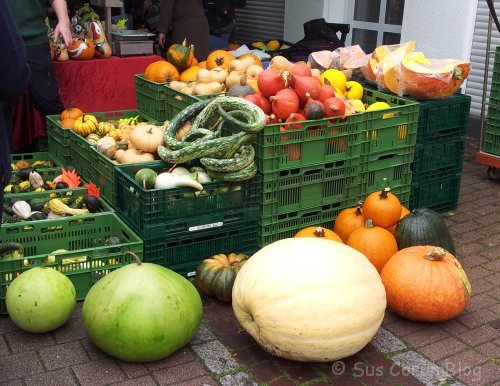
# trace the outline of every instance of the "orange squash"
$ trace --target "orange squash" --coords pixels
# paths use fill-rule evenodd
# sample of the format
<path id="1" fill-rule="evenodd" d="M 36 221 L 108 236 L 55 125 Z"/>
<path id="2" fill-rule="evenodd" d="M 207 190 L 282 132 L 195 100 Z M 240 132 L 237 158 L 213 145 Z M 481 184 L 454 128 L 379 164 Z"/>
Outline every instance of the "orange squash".
<path id="1" fill-rule="evenodd" d="M 389 228 L 399 221 L 401 214 L 401 204 L 398 198 L 394 194 L 390 192 L 390 188 L 386 187 L 383 191 L 377 191 L 370 194 L 365 200 L 363 207 L 363 215 L 365 220 L 370 219 L 372 220 L 374 225 L 384 228 Z"/>
<path id="2" fill-rule="evenodd" d="M 186 69 L 180 74 L 180 81 L 183 82 L 193 82 L 197 80 L 197 77 L 198 71 L 202 68 L 198 66 L 191 66 Z"/>
<path id="3" fill-rule="evenodd" d="M 454 256 L 442 248 L 433 246 L 414 246 L 403 249 L 394 255 L 385 266 L 381 273 L 381 278 L 386 290 L 387 300 L 388 305 L 399 315 L 410 320 L 425 322 L 440 322 L 452 319 L 462 313 L 471 297 L 472 289 L 469 281 L 461 265 Z"/>
<path id="4" fill-rule="evenodd" d="M 69 118 L 70 119 L 75 120 L 80 117 L 84 114 L 82 110 L 69 104 L 67 108 L 60 114 L 60 120 L 63 121 Z"/>
<path id="5" fill-rule="evenodd" d="M 398 250 L 396 239 L 388 230 L 380 227 L 374 226 L 371 220 L 366 220 L 365 226 L 354 230 L 349 236 L 346 244 L 364 254 L 377 270 L 380 273 L 385 265 L 389 260 Z"/>
<path id="6" fill-rule="evenodd" d="M 356 207 L 343 209 L 336 218 L 334 224 L 334 232 L 340 236 L 344 243 L 346 243 L 350 234 L 356 229 L 364 226 L 364 222 L 362 210 L 363 203 L 359 201 Z"/>
<path id="7" fill-rule="evenodd" d="M 338 242 L 343 243 L 342 239 L 333 231 L 329 229 L 318 226 L 311 226 L 303 229 L 298 232 L 294 237 L 312 237 L 329 239 Z"/>
<path id="8" fill-rule="evenodd" d="M 216 67 L 221 67 L 227 70 L 231 61 L 235 59 L 233 55 L 227 51 L 223 50 L 216 50 L 208 55 L 206 62 L 207 69 L 210 70 Z"/>
<path id="9" fill-rule="evenodd" d="M 157 83 L 168 83 L 175 80 L 175 81 L 179 80 L 179 73 L 175 66 L 169 62 L 164 60 L 160 60 L 149 64 L 145 71 L 144 76 L 146 79 Z"/>

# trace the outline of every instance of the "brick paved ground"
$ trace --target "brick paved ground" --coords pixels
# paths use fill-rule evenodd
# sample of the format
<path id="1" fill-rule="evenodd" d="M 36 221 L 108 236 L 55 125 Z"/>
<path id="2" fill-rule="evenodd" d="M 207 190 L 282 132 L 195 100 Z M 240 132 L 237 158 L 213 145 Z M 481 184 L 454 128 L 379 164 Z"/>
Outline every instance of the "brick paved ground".
<path id="1" fill-rule="evenodd" d="M 320 364 L 291 362 L 270 356 L 259 347 L 247 333 L 241 330 L 235 320 L 230 306 L 204 297 L 204 320 L 198 333 L 189 345 L 166 359 L 148 364 L 129 364 L 110 358 L 94 346 L 85 335 L 81 320 L 81 301 L 68 324 L 51 333 L 34 335 L 21 331 L 6 317 L 0 317 L 0 383 L 10 385 L 106 385 L 110 384 L 133 385 L 266 385 L 281 386 L 302 384 L 307 385 L 399 385 L 427 384 L 432 385 L 500 385 L 500 372 L 498 359 L 500 351 L 500 183 L 489 181 L 486 176 L 486 168 L 472 160 L 477 141 L 470 141 L 464 165 L 459 206 L 455 212 L 443 215 L 455 239 L 458 257 L 467 272 L 473 288 L 473 297 L 465 312 L 453 321 L 431 325 L 403 320 L 388 309 L 381 329 L 371 343 L 359 353 L 340 362 Z"/>

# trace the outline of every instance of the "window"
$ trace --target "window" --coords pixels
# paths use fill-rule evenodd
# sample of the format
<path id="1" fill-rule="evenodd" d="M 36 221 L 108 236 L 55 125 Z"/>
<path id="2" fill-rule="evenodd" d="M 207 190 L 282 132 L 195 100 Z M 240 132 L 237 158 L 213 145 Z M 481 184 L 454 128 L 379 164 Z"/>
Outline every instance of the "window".
<path id="1" fill-rule="evenodd" d="M 403 18 L 404 4 L 404 0 L 355 0 L 349 2 L 349 14 L 352 15 L 350 42 L 347 44 L 354 45 L 359 44 L 366 53 L 372 52 L 378 46 L 384 44 L 395 44 L 400 43 L 401 29 Z"/>

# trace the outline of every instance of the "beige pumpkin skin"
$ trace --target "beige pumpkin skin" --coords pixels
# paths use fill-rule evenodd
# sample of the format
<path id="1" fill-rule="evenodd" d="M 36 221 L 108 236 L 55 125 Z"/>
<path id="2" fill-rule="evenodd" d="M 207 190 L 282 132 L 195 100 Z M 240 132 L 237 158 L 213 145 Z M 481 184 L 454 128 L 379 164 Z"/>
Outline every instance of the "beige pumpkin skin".
<path id="1" fill-rule="evenodd" d="M 263 248 L 251 257 L 241 269 L 234 283 L 232 295 L 232 304 L 235 315 L 242 327 L 270 354 L 292 360 L 323 362 L 337 360 L 357 353 L 373 338 L 383 319 L 386 307 L 386 293 L 378 272 L 363 254 L 341 243 L 321 238 L 295 238 L 280 240 Z"/>

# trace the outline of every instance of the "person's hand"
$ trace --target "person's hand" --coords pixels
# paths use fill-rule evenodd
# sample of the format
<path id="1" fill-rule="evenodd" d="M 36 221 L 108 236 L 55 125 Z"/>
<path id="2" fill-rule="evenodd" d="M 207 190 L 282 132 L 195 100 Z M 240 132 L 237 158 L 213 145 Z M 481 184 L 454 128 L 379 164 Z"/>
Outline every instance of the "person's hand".
<path id="1" fill-rule="evenodd" d="M 165 38 L 166 34 L 162 32 L 159 32 L 158 37 L 158 42 L 160 46 L 164 51 L 165 49 Z"/>
<path id="2" fill-rule="evenodd" d="M 71 44 L 73 39 L 70 24 L 69 19 L 65 20 L 63 20 L 59 21 L 54 30 L 54 39 L 55 43 L 58 39 L 60 35 L 68 48 Z"/>

